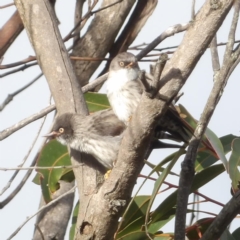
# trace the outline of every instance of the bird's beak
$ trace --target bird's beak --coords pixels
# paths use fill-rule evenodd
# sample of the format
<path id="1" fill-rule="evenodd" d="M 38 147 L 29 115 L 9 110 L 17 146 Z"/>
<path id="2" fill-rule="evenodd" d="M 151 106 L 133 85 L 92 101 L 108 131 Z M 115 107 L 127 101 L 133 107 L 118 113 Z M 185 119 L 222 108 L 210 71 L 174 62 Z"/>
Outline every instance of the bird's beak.
<path id="1" fill-rule="evenodd" d="M 44 137 L 50 137 L 48 138 L 52 137 L 50 138 L 55 138 L 59 136 L 61 134 L 57 133 L 59 132 L 54 131 L 50 132 L 50 133 L 43 136 Z"/>
<path id="2" fill-rule="evenodd" d="M 131 62 L 125 67 L 130 68 L 132 68 L 136 66 L 137 63 L 135 62 Z"/>

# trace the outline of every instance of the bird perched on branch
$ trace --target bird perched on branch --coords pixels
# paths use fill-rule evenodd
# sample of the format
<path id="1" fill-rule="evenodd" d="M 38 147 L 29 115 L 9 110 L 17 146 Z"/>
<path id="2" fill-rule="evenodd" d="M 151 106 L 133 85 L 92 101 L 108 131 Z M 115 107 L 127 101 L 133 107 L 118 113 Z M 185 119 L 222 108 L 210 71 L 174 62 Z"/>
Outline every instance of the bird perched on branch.
<path id="1" fill-rule="evenodd" d="M 105 168 L 110 169 L 113 167 L 113 163 L 117 158 L 117 156 L 124 131 L 127 127 L 122 122 L 118 120 L 114 113 L 110 110 L 104 110 L 96 112 L 92 115 L 84 116 L 78 114 L 66 113 L 61 115 L 57 117 L 54 123 L 52 132 L 44 136 L 52 137 L 57 139 L 60 143 L 78 151 L 90 154 L 96 158 Z"/>
<path id="2" fill-rule="evenodd" d="M 56 138 L 60 143 L 78 151 L 90 154 L 95 157 L 97 161 L 103 165 L 106 169 L 112 169 L 115 161 L 117 160 L 118 153 L 120 148 L 120 145 L 126 126 L 122 121 L 120 121 L 111 109 L 99 111 L 87 116 L 83 116 L 78 114 L 68 113 L 63 114 L 57 117 L 54 123 L 52 132 L 44 136 L 49 137 Z M 160 141 L 153 139 L 149 147 L 152 148 L 158 148 L 175 147 L 179 148 L 180 146 L 171 144 L 169 145 Z"/>
<path id="3" fill-rule="evenodd" d="M 138 65 L 137 58 L 133 54 L 126 52 L 122 52 L 117 55 L 112 61 L 110 65 L 108 78 L 106 82 L 107 96 L 109 100 L 111 106 L 113 110 L 117 117 L 127 125 L 129 122 L 139 103 L 144 89 L 143 85 L 140 79 L 139 80 L 140 69 Z M 186 130 L 182 120 L 177 111 L 172 107 L 171 109 L 170 106 L 165 115 L 158 121 L 157 130 L 158 134 L 161 130 L 163 131 L 167 131 L 179 140 L 186 142 L 189 140 L 189 135 Z"/>

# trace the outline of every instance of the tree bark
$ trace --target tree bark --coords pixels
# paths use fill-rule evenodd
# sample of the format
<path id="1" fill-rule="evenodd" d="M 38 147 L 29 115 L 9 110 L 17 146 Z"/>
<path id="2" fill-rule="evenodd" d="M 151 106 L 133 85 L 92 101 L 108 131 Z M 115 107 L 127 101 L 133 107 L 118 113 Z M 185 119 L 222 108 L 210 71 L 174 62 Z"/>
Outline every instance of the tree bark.
<path id="1" fill-rule="evenodd" d="M 78 42 L 74 46 L 72 54 L 75 56 L 88 57 L 88 56 L 100 58 L 104 58 L 113 44 L 116 37 L 126 18 L 136 0 L 129 0 L 127 1 L 123 1 L 115 5 L 97 13 L 96 14 L 87 31 Z M 76 73 L 81 84 L 83 86 L 87 84 L 91 76 L 100 64 L 102 62 L 92 61 L 94 62 L 84 61 L 74 61 L 73 64 L 76 70 Z M 104 7 L 116 2 L 115 0 L 103 0 L 101 7 Z"/>
<path id="2" fill-rule="evenodd" d="M 213 8 L 211 0 L 207 0 L 200 10 L 191 26 L 186 33 L 180 46 L 166 65 L 161 82 L 160 94 L 168 97 L 169 101 L 150 99 L 144 95 L 138 108 L 132 119 L 123 139 L 117 162 L 109 178 L 99 187 L 98 182 L 100 182 L 96 171 L 86 165 L 74 171 L 80 193 L 81 205 L 78 218 L 76 239 L 112 239 L 117 228 L 118 220 L 130 199 L 134 185 L 143 165 L 143 158 L 157 118 L 163 115 L 167 106 L 185 83 L 198 61 L 206 49 L 232 6 L 233 1 L 227 0 L 222 0 L 219 8 Z M 87 110 L 75 75 L 60 37 L 59 32 L 53 19 L 53 25 L 49 23 L 52 15 L 45 0 L 15 0 L 24 23 L 37 55 L 39 63 L 43 70 L 54 98 L 58 111 L 79 112 L 86 114 Z M 108 36 L 111 30 L 114 37 L 121 22 L 116 23 L 113 19 L 124 19 L 129 11 L 134 1 L 124 1 L 110 9 L 105 13 L 106 26 L 103 22 L 104 16 L 102 12 L 98 13 L 101 18 L 96 18 L 90 26 L 88 31 L 78 44 L 82 51 L 82 56 L 90 56 L 88 49 L 92 49 L 91 56 L 102 57 L 112 43 L 113 38 L 106 39 L 104 35 Z M 84 80 L 89 81 L 91 66 L 97 67 L 98 63 L 83 63 L 77 70 Z M 89 35 L 95 24 L 99 27 L 96 32 Z M 75 159 L 79 159 L 79 153 L 71 152 Z M 105 5 L 109 1 L 104 1 Z M 124 8 L 126 12 L 122 12 Z"/>

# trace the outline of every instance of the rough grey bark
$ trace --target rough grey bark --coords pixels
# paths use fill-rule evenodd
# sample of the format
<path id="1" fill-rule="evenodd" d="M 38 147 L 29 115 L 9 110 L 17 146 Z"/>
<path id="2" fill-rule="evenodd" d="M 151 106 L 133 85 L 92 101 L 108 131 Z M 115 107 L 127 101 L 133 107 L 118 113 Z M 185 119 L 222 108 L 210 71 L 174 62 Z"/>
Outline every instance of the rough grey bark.
<path id="1" fill-rule="evenodd" d="M 212 8 L 211 1 L 207 1 L 198 13 L 194 21 L 187 31 L 181 44 L 172 57 L 167 63 L 160 82 L 162 87 L 160 93 L 169 99 L 169 103 L 154 99 L 149 99 L 144 95 L 140 104 L 136 112 L 133 116 L 123 139 L 117 162 L 109 178 L 104 183 L 97 193 L 93 194 L 89 199 L 88 206 L 84 215 L 79 216 L 82 223 L 79 234 L 77 239 L 89 239 L 92 237 L 98 239 L 112 239 L 116 228 L 116 223 L 118 219 L 130 198 L 132 190 L 135 184 L 136 179 L 143 165 L 143 158 L 145 151 L 145 145 L 149 142 L 151 131 L 154 127 L 156 118 L 164 114 L 168 105 L 184 84 L 202 55 L 207 48 L 215 34 L 225 18 L 233 2 L 226 0 L 221 2 L 221 8 L 216 9 Z M 98 207 L 96 209 L 96 202 Z"/>
<path id="2" fill-rule="evenodd" d="M 59 201 L 52 206 L 49 207 L 40 213 L 37 218 L 36 223 L 36 227 L 34 233 L 33 240 L 42 240 L 44 235 L 44 239 L 54 239 L 63 240 L 66 232 L 66 227 L 68 224 L 69 220 L 69 216 L 71 215 L 73 204 L 74 196 L 74 192 L 69 195 L 64 197 Z M 53 198 L 54 199 L 61 195 L 72 188 L 74 185 L 74 181 L 70 183 L 62 181 L 60 183 L 60 189 L 54 193 Z M 45 205 L 45 202 L 43 198 L 41 198 L 40 207 Z M 65 217 L 61 217 L 62 214 Z"/>
<path id="3" fill-rule="evenodd" d="M 58 23 L 49 1 L 28 0 L 20 1 L 16 0 L 15 3 L 18 9 L 19 13 L 36 54 L 38 62 L 47 80 L 55 102 L 58 112 L 76 112 L 84 114 L 87 114 L 87 109 L 80 86 L 74 73 L 74 71 L 67 52 L 60 35 L 57 25 Z M 69 218 L 70 218 L 73 197 L 69 197 L 69 202 L 71 202 L 67 208 L 63 208 L 62 211 L 58 212 L 57 219 L 67 219 L 57 222 L 56 228 L 51 229 L 44 228 L 45 230 L 50 232 L 43 232 L 49 236 L 54 236 L 58 232 L 59 239 L 63 239 Z M 55 211 L 56 206 L 52 206 L 49 211 L 48 215 L 39 223 L 41 226 L 40 230 L 43 231 L 43 226 L 51 212 L 52 219 L 56 218 Z M 72 159 L 73 163 L 80 161 L 80 156 L 78 160 Z M 58 206 L 62 204 L 65 200 L 63 199 Z"/>
<path id="4" fill-rule="evenodd" d="M 208 0 L 196 16 L 195 20 L 187 31 L 181 44 L 171 59 L 166 65 L 161 82 L 161 87 L 160 94 L 170 98 L 168 102 L 149 98 L 143 94 L 141 103 L 131 121 L 123 140 L 121 149 L 119 153 L 118 160 L 109 178 L 100 186 L 96 183 L 100 182 L 94 169 L 84 166 L 74 171 L 80 193 L 81 205 L 78 218 L 76 239 L 112 239 L 117 228 L 118 220 L 126 206 L 129 200 L 138 175 L 143 165 L 143 158 L 145 151 L 144 147 L 149 141 L 152 129 L 154 128 L 156 118 L 162 115 L 171 101 L 181 88 L 194 68 L 196 64 L 208 46 L 216 32 L 222 23 L 230 8 L 232 1 L 226 0 L 221 1 L 221 7 L 217 9 L 212 7 L 212 1 Z M 52 15 L 45 11 L 46 0 L 44 0 L 45 5 L 39 0 L 15 0 L 16 4 L 18 8 L 36 52 L 40 64 L 49 83 L 58 111 L 64 112 L 68 106 L 68 111 L 86 113 L 85 105 L 74 74 L 68 60 L 65 58 L 67 55 L 65 48 L 60 40 L 58 31 L 55 23 L 48 28 L 49 32 L 44 32 L 43 25 L 39 19 L 44 19 L 44 25 L 49 20 Z M 84 37 L 80 46 L 86 51 L 88 46 L 92 48 L 92 56 L 102 57 L 103 52 L 101 49 L 109 48 L 109 46 L 102 46 L 102 44 L 111 45 L 112 41 L 103 37 L 101 33 L 95 32 L 95 38 Z M 85 63 L 77 70 L 82 73 L 82 78 L 88 80 L 90 73 L 86 68 L 90 65 Z M 126 4 L 132 4 L 134 1 L 123 1 L 120 10 L 117 6 L 118 13 L 127 8 Z M 74 159 L 79 159 L 79 153 L 71 153 Z M 108 21 L 112 17 L 111 12 L 105 13 Z M 43 50 L 52 50 L 53 47 L 54 55 L 47 53 Z M 115 15 L 115 19 L 123 18 L 127 15 Z M 103 22 L 98 23 L 94 22 L 98 26 L 103 27 Z M 88 45 L 89 40 L 94 43 L 93 46 Z M 99 37 L 98 45 L 96 47 L 96 38 Z M 89 55 L 87 52 L 83 52 L 82 56 Z M 116 9 L 111 9 L 112 13 L 116 13 Z M 112 30 L 115 35 L 115 24 Z M 65 102 L 73 104 L 67 106 Z M 56 32 L 57 38 L 53 36 Z M 49 41 L 46 41 L 46 35 Z M 56 74 L 51 72 L 55 70 Z M 39 47 L 38 43 L 43 46 Z M 74 86 L 77 86 L 75 91 Z M 101 55 L 94 55 L 97 53 Z"/>
<path id="5" fill-rule="evenodd" d="M 97 13 L 96 14 L 87 31 L 75 45 L 73 49 L 73 55 L 76 56 L 86 57 L 87 56 L 103 58 L 105 57 L 112 45 L 119 31 L 132 7 L 136 0 L 129 0 L 127 1 L 123 1 L 111 7 Z M 94 61 L 95 62 L 79 61 L 74 61 L 73 64 L 76 70 L 77 75 L 82 86 L 88 83 L 90 77 L 100 64 L 100 62 Z M 103 0 L 101 7 L 104 7 L 116 2 L 115 0 Z"/>

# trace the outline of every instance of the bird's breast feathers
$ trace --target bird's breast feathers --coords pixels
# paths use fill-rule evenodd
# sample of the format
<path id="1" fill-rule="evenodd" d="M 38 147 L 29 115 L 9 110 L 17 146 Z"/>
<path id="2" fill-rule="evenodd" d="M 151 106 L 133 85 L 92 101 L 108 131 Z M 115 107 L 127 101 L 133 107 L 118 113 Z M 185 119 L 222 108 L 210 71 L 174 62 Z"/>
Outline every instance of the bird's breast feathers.
<path id="1" fill-rule="evenodd" d="M 125 85 L 128 82 L 132 81 L 137 80 L 139 72 L 140 71 L 136 71 L 136 69 L 121 69 L 119 70 L 110 72 L 109 75 L 107 82 L 107 92 L 113 92 L 121 90 Z"/>
<path id="2" fill-rule="evenodd" d="M 127 123 L 135 110 L 136 109 L 141 97 L 142 91 L 142 86 L 141 82 L 137 79 L 137 76 L 136 71 L 133 71 L 136 75 L 128 73 L 127 75 L 127 70 L 125 69 L 121 69 L 110 75 L 107 81 L 107 95 L 114 112 L 120 120 L 124 122 Z"/>

